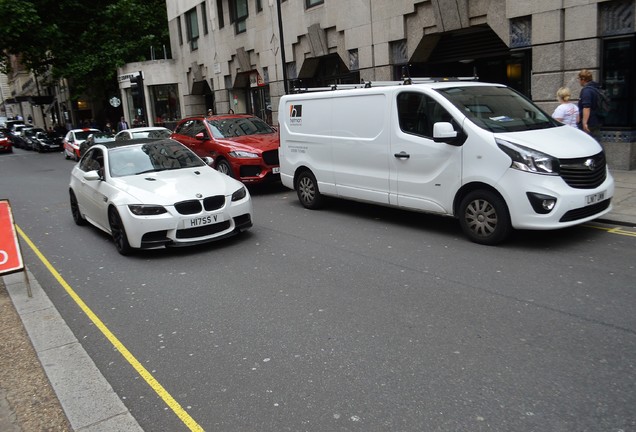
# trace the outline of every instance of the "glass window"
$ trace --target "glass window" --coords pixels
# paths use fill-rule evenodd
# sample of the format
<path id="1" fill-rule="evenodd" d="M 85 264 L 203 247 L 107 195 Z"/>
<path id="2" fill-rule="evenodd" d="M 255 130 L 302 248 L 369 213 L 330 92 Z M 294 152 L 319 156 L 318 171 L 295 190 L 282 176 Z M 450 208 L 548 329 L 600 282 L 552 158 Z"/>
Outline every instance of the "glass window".
<path id="1" fill-rule="evenodd" d="M 524 96 L 509 87 L 487 86 L 467 86 L 438 89 L 437 91 L 452 103 L 474 123 L 478 126 L 491 132 L 512 132 L 563 126 L 554 120 Z"/>
<path id="2" fill-rule="evenodd" d="M 149 86 L 151 103 L 151 113 L 155 119 L 154 122 L 155 126 L 165 126 L 169 128 L 170 122 L 174 122 L 181 118 L 180 106 L 176 84 L 169 84 L 165 85 Z"/>
<path id="3" fill-rule="evenodd" d="M 199 33 L 198 20 L 196 8 L 194 8 L 186 13 L 187 38 L 192 50 L 198 49 L 198 41 Z"/>
<path id="4" fill-rule="evenodd" d="M 601 86 L 606 89 L 608 95 L 611 99 L 611 109 L 604 122 L 604 126 L 629 127 L 636 126 L 636 85 L 633 81 L 633 71 L 636 66 L 634 59 L 636 55 L 635 42 L 633 37 L 627 38 L 605 40 L 603 44 L 603 58 Z"/>
<path id="5" fill-rule="evenodd" d="M 183 36 L 182 31 L 181 18 L 179 17 L 177 17 L 178 32 L 179 44 L 182 45 L 183 45 Z"/>
<path id="6" fill-rule="evenodd" d="M 201 11 L 202 17 L 203 29 L 204 35 L 208 35 L 208 18 L 206 5 L 205 1 L 201 3 Z"/>
<path id="7" fill-rule="evenodd" d="M 230 0 L 230 6 L 231 20 L 234 24 L 236 33 L 241 33 L 246 31 L 246 22 L 248 15 L 248 0 Z"/>
<path id="8" fill-rule="evenodd" d="M 306 8 L 309 8 L 314 6 L 319 5 L 324 3 L 324 0 L 306 0 Z"/>
<path id="9" fill-rule="evenodd" d="M 224 27 L 224 20 L 222 0 L 217 0 L 216 5 L 217 3 L 217 13 L 219 29 Z"/>
<path id="10" fill-rule="evenodd" d="M 263 9 L 262 4 L 262 0 L 256 0 L 256 8 L 257 12 L 261 12 Z"/>

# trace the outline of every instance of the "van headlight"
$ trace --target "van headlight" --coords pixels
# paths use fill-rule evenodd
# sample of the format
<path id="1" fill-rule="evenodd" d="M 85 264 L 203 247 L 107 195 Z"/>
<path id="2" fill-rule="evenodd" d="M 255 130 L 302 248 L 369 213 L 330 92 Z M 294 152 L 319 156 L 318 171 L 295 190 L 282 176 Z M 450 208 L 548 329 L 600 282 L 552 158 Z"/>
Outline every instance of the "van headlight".
<path id="1" fill-rule="evenodd" d="M 559 175 L 559 170 L 560 166 L 557 158 L 541 152 L 519 145 L 500 139 L 496 139 L 497 146 L 512 159 L 511 168 L 517 169 L 521 171 L 549 175 Z"/>

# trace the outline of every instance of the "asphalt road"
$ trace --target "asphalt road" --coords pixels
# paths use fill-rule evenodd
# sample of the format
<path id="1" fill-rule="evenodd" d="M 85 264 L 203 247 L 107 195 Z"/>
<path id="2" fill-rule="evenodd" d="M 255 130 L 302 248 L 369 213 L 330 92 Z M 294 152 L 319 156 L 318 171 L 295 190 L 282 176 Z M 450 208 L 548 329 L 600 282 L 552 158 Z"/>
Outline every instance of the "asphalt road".
<path id="1" fill-rule="evenodd" d="M 636 286 L 636 238 L 583 226 L 554 232 L 518 232 L 502 247 L 485 247 L 468 242 L 454 220 L 335 200 L 323 211 L 304 210 L 293 193 L 277 185 L 252 190 L 255 210 L 255 227 L 240 237 L 197 248 L 143 252 L 128 258 L 119 255 L 108 237 L 96 229 L 76 226 L 69 215 L 67 185 L 72 162 L 57 154 L 37 154 L 16 150 L 13 155 L 0 155 L 0 198 L 10 198 L 15 221 L 72 289 L 172 399 L 159 392 L 119 353 L 30 249 L 23 251 L 27 264 L 74 333 L 141 426 L 146 430 L 296 431 L 494 431 L 628 431 L 636 429 Z M 180 408 L 195 422 L 187 424 L 178 415 Z"/>

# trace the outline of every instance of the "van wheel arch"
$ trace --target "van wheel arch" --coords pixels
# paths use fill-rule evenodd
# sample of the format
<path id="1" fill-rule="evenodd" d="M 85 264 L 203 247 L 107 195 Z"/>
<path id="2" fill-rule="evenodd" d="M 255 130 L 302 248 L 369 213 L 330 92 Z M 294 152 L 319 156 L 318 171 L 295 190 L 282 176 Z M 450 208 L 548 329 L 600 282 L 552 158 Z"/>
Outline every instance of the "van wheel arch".
<path id="1" fill-rule="evenodd" d="M 299 200 L 304 207 L 310 209 L 317 209 L 322 207 L 324 203 L 324 198 L 319 190 L 316 178 L 312 171 L 308 168 L 304 167 L 300 167 L 296 172 L 294 178 L 294 188 L 296 191 Z"/>
<path id="2" fill-rule="evenodd" d="M 487 245 L 495 245 L 501 243 L 509 236 L 513 229 L 509 210 L 505 200 L 497 190 L 486 184 L 478 183 L 467 185 L 459 191 L 455 198 L 454 207 L 454 215 L 459 220 L 461 228 L 470 240 L 476 243 Z"/>

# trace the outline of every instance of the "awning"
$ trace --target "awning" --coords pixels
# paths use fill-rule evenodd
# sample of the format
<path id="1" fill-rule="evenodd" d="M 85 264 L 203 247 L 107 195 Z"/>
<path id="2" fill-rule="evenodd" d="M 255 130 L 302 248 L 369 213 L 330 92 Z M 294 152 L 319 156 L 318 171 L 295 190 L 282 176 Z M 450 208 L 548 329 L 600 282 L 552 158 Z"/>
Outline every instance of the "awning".
<path id="1" fill-rule="evenodd" d="M 194 81 L 192 86 L 191 95 L 202 95 L 211 94 L 212 92 L 211 88 L 206 80 L 202 80 L 200 81 Z"/>
<path id="2" fill-rule="evenodd" d="M 17 96 L 17 97 L 6 99 L 5 102 L 7 104 L 18 104 L 24 102 L 28 102 L 34 105 L 50 105 L 54 100 L 54 96 Z"/>

